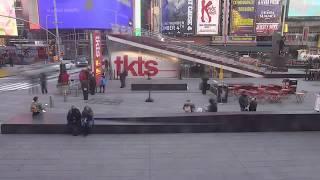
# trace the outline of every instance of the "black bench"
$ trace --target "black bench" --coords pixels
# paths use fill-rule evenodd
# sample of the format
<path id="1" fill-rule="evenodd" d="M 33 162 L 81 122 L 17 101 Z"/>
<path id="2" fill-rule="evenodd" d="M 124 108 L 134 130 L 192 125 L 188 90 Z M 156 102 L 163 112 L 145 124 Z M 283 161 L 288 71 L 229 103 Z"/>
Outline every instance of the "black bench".
<path id="1" fill-rule="evenodd" d="M 155 91 L 187 91 L 188 89 L 188 87 L 186 83 L 178 84 L 152 84 L 142 83 L 140 84 L 131 84 L 131 90 L 134 91 L 146 91 L 150 90 Z"/>
<path id="2" fill-rule="evenodd" d="M 134 117 L 109 117 L 108 115 L 100 114 L 95 115 L 95 126 L 92 133 L 108 134 L 106 133 L 180 133 L 219 132 L 257 132 L 280 131 L 320 131 L 320 113 L 304 112 L 287 112 L 283 113 L 267 112 L 236 112 L 234 113 L 197 113 L 187 114 L 183 113 L 175 114 L 157 114 Z M 8 121 L 1 124 L 1 134 L 62 134 L 67 133 L 66 120 L 66 114 L 59 114 L 45 113 L 43 116 L 35 119 L 34 120 L 30 114 L 24 114 L 18 115 Z"/>

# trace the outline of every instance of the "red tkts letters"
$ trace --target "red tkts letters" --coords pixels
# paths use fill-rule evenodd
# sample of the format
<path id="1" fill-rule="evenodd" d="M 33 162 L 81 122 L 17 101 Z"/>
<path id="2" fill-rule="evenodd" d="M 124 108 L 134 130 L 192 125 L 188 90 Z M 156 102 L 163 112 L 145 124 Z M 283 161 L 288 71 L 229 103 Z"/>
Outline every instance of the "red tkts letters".
<path id="1" fill-rule="evenodd" d="M 128 56 L 129 55 L 124 55 L 122 61 L 121 56 L 117 56 L 115 61 L 114 62 L 115 66 L 115 70 L 119 73 L 123 71 L 123 68 L 127 70 L 128 72 L 132 74 L 132 76 L 144 76 L 150 74 L 150 76 L 155 76 L 157 75 L 159 71 L 157 67 L 156 67 L 158 64 L 159 63 L 153 60 L 144 61 L 140 55 L 138 58 L 138 60 L 134 60 L 129 63 Z"/>

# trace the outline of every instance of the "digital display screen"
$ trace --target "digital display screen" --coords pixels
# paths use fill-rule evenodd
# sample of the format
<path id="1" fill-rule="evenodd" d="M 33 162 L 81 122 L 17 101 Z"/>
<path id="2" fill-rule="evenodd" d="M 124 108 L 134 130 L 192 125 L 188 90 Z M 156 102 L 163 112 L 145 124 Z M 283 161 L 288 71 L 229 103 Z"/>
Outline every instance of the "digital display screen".
<path id="1" fill-rule="evenodd" d="M 132 22 L 133 11 L 133 7 L 132 0 L 56 0 L 57 13 L 58 17 L 58 27 L 64 29 L 71 29 L 75 28 L 84 29 L 111 29 L 113 25 L 117 24 L 123 26 L 128 26 L 130 20 Z M 54 19 L 53 1 L 43 0 L 38 0 L 39 8 L 40 22 L 41 26 L 51 29 L 55 28 Z"/>
<path id="2" fill-rule="evenodd" d="M 320 17 L 320 0 L 290 0 L 289 3 L 289 8 L 288 17 Z"/>
<path id="3" fill-rule="evenodd" d="M 16 17 L 14 4 L 14 0 L 1 0 L 0 7 L 0 14 L 5 16 L 14 17 L 12 18 L 4 17 L 0 16 L 0 35 L 5 36 L 16 36 L 18 35 L 16 19 L 13 19 Z"/>

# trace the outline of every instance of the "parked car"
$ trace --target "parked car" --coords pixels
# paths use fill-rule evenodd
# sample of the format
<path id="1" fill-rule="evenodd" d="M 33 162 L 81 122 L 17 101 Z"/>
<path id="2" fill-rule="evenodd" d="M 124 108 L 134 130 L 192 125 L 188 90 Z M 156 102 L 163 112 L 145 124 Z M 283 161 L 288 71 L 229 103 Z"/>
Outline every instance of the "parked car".
<path id="1" fill-rule="evenodd" d="M 78 67 L 83 66 L 81 67 L 88 66 L 89 65 L 88 60 L 88 58 L 84 56 L 79 56 L 81 57 L 77 57 L 75 61 L 75 65 Z"/>
<path id="2" fill-rule="evenodd" d="M 66 61 L 62 62 L 66 65 L 66 69 L 69 70 L 73 69 L 75 66 L 74 61 L 70 61 L 64 62 Z M 54 68 L 56 71 L 60 71 L 60 64 L 56 64 L 55 66 L 54 64 Z"/>

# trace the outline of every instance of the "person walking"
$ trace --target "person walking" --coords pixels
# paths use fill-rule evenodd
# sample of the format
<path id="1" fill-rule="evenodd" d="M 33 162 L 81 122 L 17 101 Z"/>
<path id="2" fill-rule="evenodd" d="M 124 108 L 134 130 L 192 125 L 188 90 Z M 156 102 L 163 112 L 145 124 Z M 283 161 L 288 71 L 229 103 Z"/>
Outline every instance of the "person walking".
<path id="1" fill-rule="evenodd" d="M 66 72 L 68 71 L 64 71 L 60 73 L 60 77 L 59 78 L 61 82 L 61 93 L 66 96 L 68 92 L 69 86 L 69 79 L 70 75 Z"/>
<path id="2" fill-rule="evenodd" d="M 100 91 L 98 92 L 103 93 L 105 93 L 105 88 L 107 81 L 106 77 L 104 76 L 106 75 L 102 75 L 100 79 Z"/>
<path id="3" fill-rule="evenodd" d="M 126 85 L 125 80 L 126 82 L 126 78 L 128 75 L 128 73 L 125 69 L 121 74 L 120 72 L 120 77 L 121 87 L 119 88 L 124 88 Z"/>
<path id="4" fill-rule="evenodd" d="M 10 67 L 13 67 L 14 66 L 14 62 L 12 56 L 13 55 L 9 55 L 8 59 L 9 61 Z"/>
<path id="5" fill-rule="evenodd" d="M 256 111 L 257 109 L 257 103 L 256 98 L 252 98 L 249 104 L 249 111 Z"/>
<path id="6" fill-rule="evenodd" d="M 209 100 L 208 112 L 217 112 L 218 110 L 217 101 L 215 99 L 211 98 Z"/>
<path id="7" fill-rule="evenodd" d="M 91 131 L 94 125 L 94 120 L 93 116 L 94 117 L 92 109 L 88 106 L 85 106 L 83 110 L 81 115 L 82 117 L 81 122 L 82 128 L 82 132 L 84 136 L 87 136 Z"/>
<path id="8" fill-rule="evenodd" d="M 72 105 L 70 110 L 68 111 L 67 118 L 67 125 L 69 132 L 71 132 L 72 135 L 77 136 L 81 131 L 81 115 L 80 110 L 73 105 Z"/>
<path id="9" fill-rule="evenodd" d="M 47 94 L 48 93 L 47 86 L 47 78 L 46 74 L 42 72 L 41 74 L 40 72 L 40 82 L 41 90 L 42 94 Z"/>
<path id="10" fill-rule="evenodd" d="M 239 103 L 241 112 L 242 111 L 247 111 L 248 109 L 247 108 L 249 104 L 248 96 L 247 96 L 245 92 L 243 92 L 239 98 Z"/>

